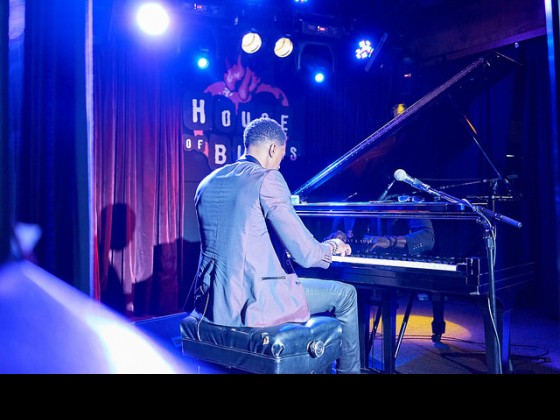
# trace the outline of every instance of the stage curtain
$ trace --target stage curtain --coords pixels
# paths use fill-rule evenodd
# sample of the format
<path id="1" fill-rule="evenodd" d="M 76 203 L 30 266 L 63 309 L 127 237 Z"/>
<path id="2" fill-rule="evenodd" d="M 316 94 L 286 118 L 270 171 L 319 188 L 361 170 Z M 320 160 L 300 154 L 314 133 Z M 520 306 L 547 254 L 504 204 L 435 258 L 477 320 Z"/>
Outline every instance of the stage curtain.
<path id="1" fill-rule="evenodd" d="M 98 265 L 96 269 L 97 298 L 117 310 L 131 316 L 159 315 L 177 312 L 181 306 L 179 290 L 182 249 L 183 198 L 182 193 L 183 152 L 181 146 L 181 124 L 180 93 L 173 78 L 167 70 L 164 58 L 158 56 L 158 52 L 132 45 L 133 41 L 109 35 L 94 46 L 94 188 L 95 205 L 94 218 L 96 248 Z"/>
<path id="2" fill-rule="evenodd" d="M 7 259 L 10 255 L 11 217 L 11 207 L 13 203 L 13 199 L 11 195 L 11 184 L 12 178 L 9 171 L 3 171 L 0 174 L 0 197 L 5 197 L 6 201 L 0 210 L 0 263 Z M 8 79 L 9 81 L 8 72 L 9 67 L 8 54 L 8 43 L 3 41 L 0 45 L 0 139 L 8 139 L 9 133 L 8 120 L 9 122 Z M 8 5 L 5 1 L 0 4 L 0 35 L 2 39 L 8 39 Z M 0 167 L 5 168 L 10 167 L 9 147 L 10 141 L 2 141 L 0 144 Z"/>
<path id="3" fill-rule="evenodd" d="M 56 276 L 89 294 L 92 285 L 91 266 L 91 236 L 90 211 L 91 193 L 89 185 L 89 147 L 91 140 L 88 136 L 87 103 L 88 24 L 90 18 L 89 0 L 78 0 L 70 2 L 11 1 L 12 14 L 24 10 L 25 21 L 24 30 L 16 36 L 26 39 L 22 53 L 12 49 L 10 67 L 14 69 L 22 69 L 22 80 L 15 76 L 10 80 L 11 134 L 13 141 L 10 153 L 10 166 L 15 174 L 14 192 L 15 210 L 14 223 L 22 222 L 38 225 L 42 234 L 32 256 L 39 265 Z"/>

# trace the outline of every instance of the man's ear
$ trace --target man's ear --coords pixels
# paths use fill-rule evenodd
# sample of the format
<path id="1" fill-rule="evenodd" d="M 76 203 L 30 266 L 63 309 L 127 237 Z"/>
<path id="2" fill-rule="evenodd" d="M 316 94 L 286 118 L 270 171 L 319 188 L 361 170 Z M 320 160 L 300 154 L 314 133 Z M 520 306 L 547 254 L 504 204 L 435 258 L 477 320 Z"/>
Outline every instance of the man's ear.
<path id="1" fill-rule="evenodd" d="M 275 143 L 271 143 L 268 150 L 269 157 L 271 158 L 273 157 L 275 152 L 276 152 L 276 145 Z"/>

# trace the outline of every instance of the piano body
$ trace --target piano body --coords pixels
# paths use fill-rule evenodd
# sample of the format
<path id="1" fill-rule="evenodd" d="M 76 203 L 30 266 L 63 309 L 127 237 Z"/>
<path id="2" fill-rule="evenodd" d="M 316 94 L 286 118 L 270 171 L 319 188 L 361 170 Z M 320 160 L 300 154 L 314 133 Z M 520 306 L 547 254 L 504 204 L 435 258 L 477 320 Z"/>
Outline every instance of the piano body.
<path id="1" fill-rule="evenodd" d="M 509 323 L 511 311 L 518 292 L 533 276 L 533 263 L 524 259 L 522 246 L 525 233 L 522 227 L 508 225 L 495 218 L 487 219 L 465 202 L 479 208 L 489 209 L 497 215 L 503 214 L 515 222 L 516 212 L 520 199 L 509 182 L 495 167 L 476 137 L 476 132 L 464 111 L 476 95 L 517 64 L 497 52 L 475 61 L 420 99 L 293 192 L 294 209 L 319 241 L 335 231 L 344 231 L 353 250 L 352 256 L 334 258 L 329 270 L 298 268 L 298 275 L 335 279 L 354 284 L 359 292 L 362 358 L 362 368 L 369 368 L 369 354 L 378 321 L 382 321 L 383 343 L 383 373 L 395 373 L 395 361 L 414 296 L 421 291 L 441 296 L 450 295 L 467 296 L 478 301 L 483 314 L 488 372 L 499 373 L 509 369 Z M 412 221 L 429 220 L 436 236 L 433 249 L 421 254 L 407 253 L 388 253 L 384 250 L 371 250 L 371 227 Z M 452 202 L 439 196 L 420 191 L 403 182 L 395 182 L 394 172 L 401 168 L 434 187 L 460 198 L 460 202 Z M 396 326 L 397 296 L 407 292 L 411 297 L 399 335 Z M 378 306 L 378 314 L 371 330 L 370 307 Z M 383 235 L 380 230 L 372 235 Z"/>

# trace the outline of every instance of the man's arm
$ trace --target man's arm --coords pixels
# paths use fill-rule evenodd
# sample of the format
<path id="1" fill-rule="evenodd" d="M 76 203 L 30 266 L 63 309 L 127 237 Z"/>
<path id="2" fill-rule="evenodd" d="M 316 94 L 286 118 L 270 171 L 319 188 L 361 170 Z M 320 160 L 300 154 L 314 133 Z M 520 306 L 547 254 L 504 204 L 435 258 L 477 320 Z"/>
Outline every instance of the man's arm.
<path id="1" fill-rule="evenodd" d="M 265 217 L 270 223 L 272 227 L 295 262 L 304 267 L 318 267 L 327 268 L 332 261 L 332 254 L 349 254 L 351 250 L 349 245 L 338 239 L 319 242 L 306 227 L 294 208 L 291 202 L 289 189 L 281 173 L 275 170 L 270 170 L 264 178 L 260 193 L 261 204 Z"/>
<path id="2" fill-rule="evenodd" d="M 378 236 L 364 235 L 364 241 L 371 245 L 371 249 L 380 249 L 395 250 L 412 254 L 416 254 L 432 250 L 435 243 L 435 236 L 432 222 L 428 219 L 410 219 L 408 223 L 409 225 L 409 233 L 397 236 L 389 235 Z"/>

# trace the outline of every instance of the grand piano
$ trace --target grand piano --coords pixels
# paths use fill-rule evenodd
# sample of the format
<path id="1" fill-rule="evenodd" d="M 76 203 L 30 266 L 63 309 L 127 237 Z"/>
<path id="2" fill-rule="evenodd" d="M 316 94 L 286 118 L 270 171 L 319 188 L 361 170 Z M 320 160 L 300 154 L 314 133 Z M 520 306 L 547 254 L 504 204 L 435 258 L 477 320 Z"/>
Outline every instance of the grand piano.
<path id="1" fill-rule="evenodd" d="M 534 276 L 533 262 L 526 260 L 523 245 L 526 241 L 526 233 L 519 219 L 522 199 L 516 188 L 517 174 L 502 171 L 515 169 L 504 157 L 496 164 L 468 115 L 470 106 L 490 88 L 520 65 L 503 54 L 494 52 L 474 60 L 422 97 L 295 190 L 292 198 L 296 211 L 318 240 L 341 230 L 354 251 L 351 256 L 334 258 L 328 270 L 298 268 L 298 275 L 335 279 L 354 284 L 359 292 L 362 368 L 370 369 L 369 355 L 379 322 L 382 322 L 383 355 L 381 373 L 395 373 L 395 363 L 414 297 L 421 293 L 428 293 L 442 302 L 441 296 L 463 296 L 478 302 L 483 316 L 488 373 L 511 372 L 509 331 L 511 312 L 519 292 Z M 432 250 L 419 254 L 412 252 L 395 254 L 372 248 L 368 233 L 371 226 L 413 220 L 429 220 L 433 227 L 435 242 Z M 400 330 L 397 335 L 397 317 L 398 299 L 404 294 L 410 296 Z M 371 322 L 371 307 L 378 307 L 375 322 Z M 403 172 L 408 182 L 402 182 Z"/>

